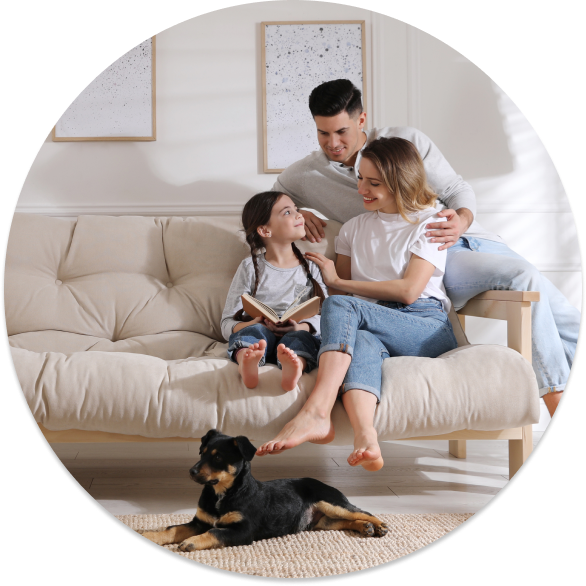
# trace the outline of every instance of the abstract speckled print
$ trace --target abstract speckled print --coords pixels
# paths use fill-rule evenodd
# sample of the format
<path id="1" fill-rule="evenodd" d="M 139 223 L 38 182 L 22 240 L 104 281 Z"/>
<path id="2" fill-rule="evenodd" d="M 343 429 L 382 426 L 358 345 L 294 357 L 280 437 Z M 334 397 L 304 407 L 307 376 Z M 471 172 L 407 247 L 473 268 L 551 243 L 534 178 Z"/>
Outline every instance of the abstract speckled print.
<path id="1" fill-rule="evenodd" d="M 265 25 L 266 83 L 267 139 L 268 168 L 281 169 L 302 158 L 319 147 L 316 136 L 315 126 L 308 108 L 308 97 L 313 88 L 326 81 L 342 78 L 350 79 L 359 89 L 363 90 L 362 51 L 362 31 L 360 23 L 328 24 Z"/>
<path id="2" fill-rule="evenodd" d="M 116 61 L 91 82 L 69 107 L 56 125 L 56 136 L 73 138 L 78 137 L 148 137 L 152 135 L 152 41 L 149 39 L 127 53 Z"/>

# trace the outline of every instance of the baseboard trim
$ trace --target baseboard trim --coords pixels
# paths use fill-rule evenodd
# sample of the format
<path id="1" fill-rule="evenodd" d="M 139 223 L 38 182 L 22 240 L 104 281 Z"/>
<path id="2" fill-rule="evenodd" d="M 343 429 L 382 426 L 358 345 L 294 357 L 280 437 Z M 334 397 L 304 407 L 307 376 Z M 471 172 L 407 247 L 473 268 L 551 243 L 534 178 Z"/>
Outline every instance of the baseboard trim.
<path id="1" fill-rule="evenodd" d="M 72 205 L 54 205 L 20 204 L 16 206 L 15 211 L 19 213 L 29 213 L 49 216 L 66 217 L 76 217 L 80 215 L 111 215 L 116 216 L 129 215 L 152 216 L 187 216 L 210 215 L 240 215 L 244 204 L 216 202 L 212 204 L 146 204 L 142 203 L 132 204 L 98 204 L 86 205 L 82 204 Z M 522 214 L 533 213 L 571 213 L 570 209 L 562 206 L 546 204 L 529 209 L 521 206 L 513 208 L 486 206 L 478 205 L 477 214 L 508 214 L 517 213 Z"/>
<path id="2" fill-rule="evenodd" d="M 223 203 L 217 202 L 212 204 L 177 204 L 153 205 L 145 204 L 129 205 L 125 204 L 117 205 L 113 204 L 95 205 L 53 205 L 49 206 L 35 205 L 16 205 L 15 213 L 27 213 L 58 217 L 76 217 L 82 215 L 98 215 L 121 216 L 133 215 L 140 216 L 241 216 L 243 204 Z"/>

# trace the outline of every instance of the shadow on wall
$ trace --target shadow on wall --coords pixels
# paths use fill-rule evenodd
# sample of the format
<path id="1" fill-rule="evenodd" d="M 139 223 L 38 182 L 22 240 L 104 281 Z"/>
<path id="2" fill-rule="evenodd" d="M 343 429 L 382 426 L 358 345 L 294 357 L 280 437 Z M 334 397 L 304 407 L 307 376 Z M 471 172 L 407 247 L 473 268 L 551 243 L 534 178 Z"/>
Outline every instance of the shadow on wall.
<path id="1" fill-rule="evenodd" d="M 468 181 L 475 178 L 507 175 L 514 170 L 513 154 L 510 150 L 505 121 L 500 107 L 498 94 L 491 79 L 476 66 L 447 45 L 428 35 L 419 31 L 421 58 L 421 69 L 417 119 L 420 127 L 440 149 L 452 167 Z M 388 120 L 383 125 L 392 125 L 394 121 Z"/>
<path id="2" fill-rule="evenodd" d="M 241 205 L 257 192 L 253 188 L 231 181 L 201 180 L 181 185 L 175 185 L 158 176 L 153 168 L 151 158 L 144 152 L 148 147 L 147 143 L 118 142 L 75 142 L 52 145 L 45 144 L 34 164 L 35 172 L 28 174 L 18 204 L 41 206 L 105 206 L 114 208 L 118 206 L 156 206 L 163 209 L 168 205 L 175 207 L 180 206 L 187 208 L 194 203 L 211 205 L 226 204 Z"/>
<path id="3" fill-rule="evenodd" d="M 469 180 L 479 177 L 495 176 L 508 174 L 514 170 L 513 154 L 509 147 L 509 141 L 505 127 L 505 121 L 499 107 L 498 98 L 494 90 L 494 86 L 490 79 L 484 76 L 481 81 L 467 85 L 467 91 L 459 95 L 454 106 L 458 112 L 458 123 L 453 126 L 451 141 L 453 147 L 459 152 L 454 154 L 453 160 L 447 159 L 455 168 L 457 173 Z M 462 160 L 462 165 L 457 164 L 458 160 Z"/>

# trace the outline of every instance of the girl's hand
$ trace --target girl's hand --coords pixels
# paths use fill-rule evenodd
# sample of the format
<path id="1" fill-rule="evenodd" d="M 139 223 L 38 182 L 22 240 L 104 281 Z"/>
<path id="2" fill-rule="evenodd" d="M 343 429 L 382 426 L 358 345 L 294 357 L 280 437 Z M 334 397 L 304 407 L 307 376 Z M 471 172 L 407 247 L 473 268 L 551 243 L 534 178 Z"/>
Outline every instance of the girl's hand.
<path id="1" fill-rule="evenodd" d="M 313 261 L 320 268 L 324 282 L 329 287 L 336 288 L 336 283 L 340 280 L 336 270 L 334 262 L 323 255 L 315 252 L 308 252 L 304 255 L 307 259 Z"/>
<path id="2" fill-rule="evenodd" d="M 263 317 L 257 317 L 250 321 L 246 322 L 240 322 L 235 325 L 231 333 L 235 333 L 247 327 L 255 325 L 261 323 L 263 323 Z"/>
<path id="3" fill-rule="evenodd" d="M 283 325 L 278 326 L 266 318 L 263 323 L 263 324 L 274 333 L 279 336 L 282 336 L 287 333 L 293 331 L 310 331 L 309 325 L 305 323 L 300 324 L 293 320 L 289 320 Z"/>

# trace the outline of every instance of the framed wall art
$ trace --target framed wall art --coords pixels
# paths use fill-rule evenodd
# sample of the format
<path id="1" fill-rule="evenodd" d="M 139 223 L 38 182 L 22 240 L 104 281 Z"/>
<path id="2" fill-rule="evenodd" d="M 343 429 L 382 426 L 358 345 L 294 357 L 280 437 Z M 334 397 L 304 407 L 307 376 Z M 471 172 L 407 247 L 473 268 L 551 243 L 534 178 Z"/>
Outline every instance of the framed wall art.
<path id="1" fill-rule="evenodd" d="M 351 80 L 363 92 L 363 104 L 366 104 L 366 70 L 365 21 L 294 21 L 290 22 L 261 22 L 262 80 L 264 158 L 264 173 L 279 173 L 287 166 L 319 148 L 314 123 L 308 108 L 308 97 L 313 88 L 326 81 L 343 78 Z"/>
<path id="2" fill-rule="evenodd" d="M 89 84 L 73 102 L 58 121 L 53 130 L 53 141 L 156 141 L 156 38 L 152 37 L 135 47 L 113 63 Z"/>

